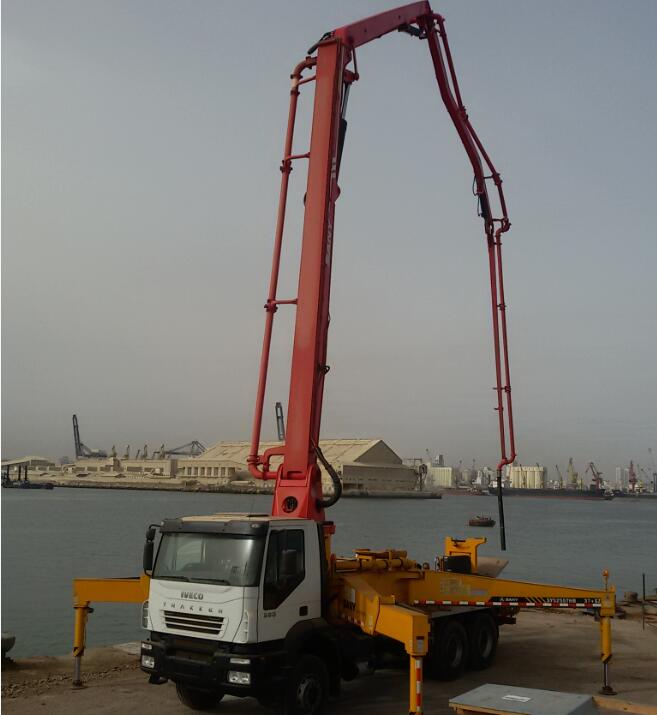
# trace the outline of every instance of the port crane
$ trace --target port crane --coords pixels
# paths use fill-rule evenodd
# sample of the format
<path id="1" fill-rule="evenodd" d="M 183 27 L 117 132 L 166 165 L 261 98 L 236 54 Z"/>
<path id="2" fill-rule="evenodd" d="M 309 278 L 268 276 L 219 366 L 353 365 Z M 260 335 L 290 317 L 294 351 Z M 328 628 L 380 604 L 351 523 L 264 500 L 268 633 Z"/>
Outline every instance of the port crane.
<path id="1" fill-rule="evenodd" d="M 410 558 L 404 549 L 357 549 L 351 557 L 335 555 L 330 544 L 336 527 L 325 513 L 340 497 L 341 481 L 318 447 L 325 382 L 335 205 L 339 195 L 338 178 L 345 139 L 347 97 L 358 77 L 357 48 L 394 31 L 427 43 L 440 95 L 472 165 L 478 212 L 483 221 L 489 263 L 500 456 L 497 469 L 500 508 L 502 486 L 501 469 L 515 460 L 501 249 L 501 237 L 510 227 L 500 177 L 471 124 L 462 101 L 442 16 L 433 12 L 428 2 L 416 2 L 336 29 L 323 35 L 293 71 L 272 269 L 265 309 L 265 329 L 248 467 L 255 478 L 276 481 L 271 514 L 218 514 L 167 519 L 147 527 L 142 576 L 130 579 L 75 579 L 74 584 L 75 629 L 74 634 L 75 681 L 80 683 L 87 619 L 92 601 L 143 602 L 142 617 L 147 634 L 141 645 L 141 665 L 153 685 L 172 680 L 182 701 L 194 709 L 212 708 L 225 694 L 256 697 L 265 704 L 284 704 L 288 712 L 309 715 L 320 712 L 329 693 L 338 694 L 341 681 L 357 676 L 359 662 L 377 663 L 386 655 L 405 655 L 409 664 L 409 712 L 423 713 L 423 669 L 432 677 L 456 677 L 467 667 L 486 668 L 495 656 L 499 625 L 513 623 L 520 608 L 583 608 L 596 610 L 600 618 L 604 687 L 609 693 L 608 667 L 611 656 L 611 619 L 615 610 L 615 590 L 606 583 L 601 591 L 500 579 L 501 563 L 478 553 L 486 538 L 447 538 L 434 566 Z M 281 306 L 295 306 L 296 315 L 285 443 L 260 452 L 260 436 L 274 316 Z M 277 290 L 288 188 L 294 162 L 308 161 L 298 290 L 297 297 L 280 299 Z M 309 151 L 294 154 L 293 140 L 299 95 L 308 87 L 315 86 Z M 323 494 L 319 465 L 324 467 L 333 481 L 333 493 Z M 489 184 L 497 195 L 498 214 L 493 212 Z M 161 536 L 155 557 L 156 533 Z"/>
<path id="2" fill-rule="evenodd" d="M 85 458 L 93 458 L 102 459 L 107 458 L 107 454 L 104 450 L 88 448 L 81 440 L 77 415 L 75 413 L 72 417 L 74 438 L 75 453 L 76 459 Z"/>
<path id="3" fill-rule="evenodd" d="M 563 489 L 564 485 L 564 479 L 560 469 L 558 465 L 554 465 L 557 472 L 559 479 L 559 489 Z"/>
<path id="4" fill-rule="evenodd" d="M 285 441 L 285 422 L 282 404 L 281 402 L 276 402 L 275 407 L 275 415 L 278 439 L 281 443 Z"/>
<path id="5" fill-rule="evenodd" d="M 644 475 L 645 481 L 638 484 L 639 490 L 643 491 L 645 489 L 651 484 L 651 478 L 643 467 L 637 463 L 637 467 L 640 475 Z"/>
<path id="6" fill-rule="evenodd" d="M 651 476 L 651 488 L 653 493 L 657 493 L 657 463 L 656 463 L 652 448 L 648 448 L 648 452 L 650 456 Z"/>
<path id="7" fill-rule="evenodd" d="M 638 483 L 636 472 L 634 466 L 633 460 L 630 460 L 628 476 L 628 491 L 631 493 L 637 493 L 637 481 Z"/>
<path id="8" fill-rule="evenodd" d="M 171 456 L 199 456 L 206 451 L 206 447 L 198 440 L 192 440 L 192 441 L 183 445 L 166 450 L 161 450 L 166 457 Z"/>
<path id="9" fill-rule="evenodd" d="M 592 484 L 595 490 L 602 490 L 604 487 L 604 482 L 602 478 L 603 474 L 600 472 L 598 470 L 593 462 L 589 462 L 585 473 L 591 472 L 592 478 Z"/>
<path id="10" fill-rule="evenodd" d="M 570 456 L 567 469 L 569 480 L 569 488 L 574 489 L 580 489 L 581 486 L 578 473 L 574 467 L 573 458 Z"/>

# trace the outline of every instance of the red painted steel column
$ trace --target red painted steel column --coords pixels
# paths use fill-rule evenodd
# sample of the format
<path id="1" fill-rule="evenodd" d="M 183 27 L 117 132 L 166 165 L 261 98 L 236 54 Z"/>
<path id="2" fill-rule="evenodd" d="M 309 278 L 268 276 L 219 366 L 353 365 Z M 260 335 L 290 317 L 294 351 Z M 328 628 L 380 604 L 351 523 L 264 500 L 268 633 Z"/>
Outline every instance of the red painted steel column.
<path id="1" fill-rule="evenodd" d="M 319 438 L 326 357 L 333 239 L 334 204 L 338 194 L 337 173 L 338 133 L 341 103 L 344 48 L 339 39 L 320 44 L 317 57 L 315 92 L 303 231 L 294 343 L 293 347 L 284 462 L 278 475 L 274 503 L 273 514 L 323 520 L 323 511 L 317 504 L 322 495 L 320 474 L 314 450 Z"/>

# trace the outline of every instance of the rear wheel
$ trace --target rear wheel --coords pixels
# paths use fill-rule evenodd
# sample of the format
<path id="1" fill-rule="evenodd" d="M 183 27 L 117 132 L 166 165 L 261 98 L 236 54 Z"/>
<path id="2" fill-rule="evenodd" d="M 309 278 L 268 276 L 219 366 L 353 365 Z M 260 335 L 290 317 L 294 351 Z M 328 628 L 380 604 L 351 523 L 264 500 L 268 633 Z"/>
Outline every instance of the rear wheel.
<path id="1" fill-rule="evenodd" d="M 465 670 L 469 655 L 469 644 L 468 635 L 465 628 L 460 621 L 452 618 L 445 618 L 443 622 L 435 625 L 431 647 L 427 659 L 427 673 L 429 677 L 441 680 L 453 680 L 461 676 Z"/>
<path id="2" fill-rule="evenodd" d="M 176 683 L 176 691 L 179 698 L 183 704 L 192 709 L 202 711 L 207 711 L 217 706 L 223 697 L 223 692 L 219 691 L 211 691 L 201 690 L 178 683 Z"/>
<path id="3" fill-rule="evenodd" d="M 329 687 L 329 676 L 325 663 L 315 655 L 301 655 L 289 679 L 285 704 L 285 715 L 318 715 L 323 712 L 328 697 Z"/>
<path id="4" fill-rule="evenodd" d="M 469 665 L 476 670 L 481 670 L 490 666 L 495 656 L 497 645 L 499 632 L 498 627 L 491 615 L 487 613 L 480 613 L 473 617 L 468 624 L 468 631 L 470 651 Z"/>

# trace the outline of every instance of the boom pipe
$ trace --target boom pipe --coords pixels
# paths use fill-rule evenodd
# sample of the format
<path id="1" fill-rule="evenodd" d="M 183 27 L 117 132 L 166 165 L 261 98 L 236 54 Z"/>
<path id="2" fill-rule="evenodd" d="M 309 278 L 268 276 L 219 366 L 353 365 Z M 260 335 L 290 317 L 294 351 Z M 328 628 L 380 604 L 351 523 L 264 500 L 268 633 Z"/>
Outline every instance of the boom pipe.
<path id="1" fill-rule="evenodd" d="M 290 101 L 283 159 L 280 168 L 282 174 L 271 272 L 268 296 L 265 306 L 266 314 L 265 326 L 254 417 L 252 431 L 251 449 L 247 461 L 251 475 L 261 479 L 274 478 L 275 474 L 270 474 L 268 462 L 261 461 L 258 455 L 267 379 L 274 316 L 279 301 L 276 300 L 283 238 L 289 181 L 293 158 L 292 151 L 300 84 L 303 82 L 302 77 L 303 71 L 315 65 L 316 61 L 311 58 L 306 58 L 295 67 L 291 75 L 292 84 L 290 92 Z"/>
<path id="2" fill-rule="evenodd" d="M 358 78 L 355 57 L 356 48 L 389 32 L 402 31 L 427 41 L 440 94 L 466 152 L 474 173 L 474 190 L 483 220 L 489 256 L 495 371 L 500 449 L 499 474 L 503 466 L 514 461 L 516 454 L 513 422 L 501 248 L 501 237 L 510 227 L 501 178 L 471 124 L 462 101 L 442 16 L 433 13 L 428 2 L 418 2 L 347 25 L 325 35 L 308 53 L 318 52 L 315 59 L 308 57 L 294 69 L 288 122 L 270 288 L 265 308 L 267 312 L 250 452 L 248 462 L 250 472 L 260 479 L 277 479 L 272 513 L 324 521 L 322 490 L 316 450 L 319 440 L 326 363 L 335 202 L 340 194 L 337 182 L 345 126 L 344 112 L 349 85 Z M 297 305 L 285 444 L 258 454 L 274 315 L 278 305 L 285 302 Z M 297 297 L 290 301 L 277 301 L 276 296 L 291 160 L 300 157 L 309 158 L 298 291 Z M 310 149 L 307 154 L 291 155 L 299 85 L 315 80 L 315 91 Z M 487 183 L 489 179 L 495 184 L 500 213 L 498 217 L 493 216 Z M 302 79 L 301 72 L 312 65 L 315 69 L 315 76 Z M 277 469 L 272 469 L 270 463 L 273 456 L 283 458 Z M 353 59 L 354 72 L 346 68 Z"/>
<path id="3" fill-rule="evenodd" d="M 444 25 L 444 19 L 439 15 L 433 14 L 429 17 L 420 18 L 419 25 L 427 39 L 442 100 L 462 141 L 474 172 L 476 192 L 479 198 L 481 213 L 484 223 L 488 249 L 492 312 L 497 403 L 501 457 L 497 469 L 513 462 L 516 456 L 513 426 L 506 318 L 502 270 L 501 235 L 510 228 L 501 178 L 471 124 L 462 101 Z M 491 206 L 482 165 L 482 157 L 496 186 L 502 217 L 495 219 L 491 213 Z M 506 393 L 507 419 L 505 424 L 503 392 Z M 445 68 L 445 58 L 449 69 L 449 78 Z M 502 362 L 504 366 L 504 385 L 502 377 Z M 509 442 L 509 452 L 507 455 L 507 435 Z M 495 223 L 500 223 L 496 230 Z"/>

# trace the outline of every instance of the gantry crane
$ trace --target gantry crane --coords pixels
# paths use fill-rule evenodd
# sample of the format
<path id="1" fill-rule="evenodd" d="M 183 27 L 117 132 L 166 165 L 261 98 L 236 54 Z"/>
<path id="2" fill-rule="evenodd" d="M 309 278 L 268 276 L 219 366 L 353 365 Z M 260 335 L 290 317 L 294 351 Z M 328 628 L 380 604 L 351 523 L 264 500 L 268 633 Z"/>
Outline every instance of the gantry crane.
<path id="1" fill-rule="evenodd" d="M 90 458 L 103 459 L 107 458 L 107 454 L 104 450 L 88 448 L 81 440 L 77 415 L 72 416 L 75 453 L 76 459 L 85 458 Z"/>
<path id="2" fill-rule="evenodd" d="M 165 450 L 163 445 L 161 451 L 166 456 L 199 456 L 206 451 L 206 447 L 197 440 L 193 440 L 193 441 L 171 449 Z"/>
<path id="3" fill-rule="evenodd" d="M 345 139 L 347 96 L 359 76 L 356 54 L 358 47 L 392 32 L 403 32 L 427 44 L 441 97 L 472 165 L 479 214 L 483 221 L 489 263 L 500 456 L 497 469 L 501 507 L 501 469 L 515 459 L 501 248 L 502 235 L 510 228 L 500 177 L 471 124 L 461 98 L 442 16 L 433 12 L 428 2 L 418 2 L 327 32 L 293 70 L 272 270 L 266 304 L 265 330 L 248 467 L 255 478 L 276 480 L 271 514 L 218 514 L 167 519 L 148 528 L 144 552 L 144 575 L 133 579 L 76 579 L 74 583 L 76 682 L 80 680 L 87 617 L 93 600 L 144 601 L 141 618 L 148 633 L 141 647 L 141 666 L 153 684 L 173 680 L 182 701 L 194 708 L 211 708 L 225 693 L 255 697 L 265 704 L 285 704 L 288 712 L 310 715 L 320 711 L 329 692 L 337 694 L 341 680 L 354 678 L 362 661 L 376 662 L 382 654 L 405 652 L 410 660 L 410 713 L 422 713 L 423 662 L 432 676 L 455 677 L 466 667 L 488 667 L 495 654 L 499 624 L 513 623 L 520 608 L 593 608 L 600 616 L 601 656 L 607 692 L 615 593 L 613 587 L 594 590 L 498 579 L 500 568 L 477 552 L 486 539 L 445 538 L 443 554 L 432 565 L 411 559 L 404 549 L 357 549 L 352 557 L 336 556 L 330 543 L 335 527 L 325 513 L 341 496 L 341 481 L 319 448 L 323 392 L 328 371 L 327 350 L 335 205 L 339 195 L 338 178 Z M 297 307 L 285 442 L 260 453 L 260 436 L 274 316 L 281 305 Z M 288 189 L 293 163 L 308 161 L 298 293 L 294 298 L 279 299 L 277 290 Z M 293 140 L 299 96 L 305 87 L 315 86 L 309 151 L 294 153 Z M 332 477 L 333 494 L 323 495 L 319 464 Z M 493 211 L 488 181 L 494 186 L 499 212 Z M 158 530 L 162 536 L 154 558 L 155 540 Z"/>

